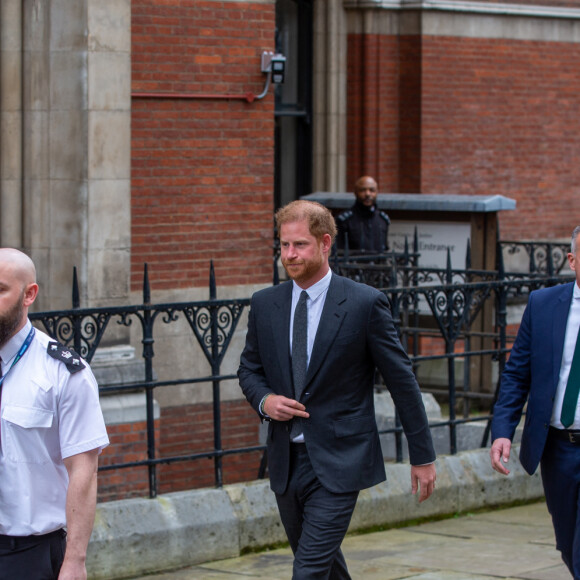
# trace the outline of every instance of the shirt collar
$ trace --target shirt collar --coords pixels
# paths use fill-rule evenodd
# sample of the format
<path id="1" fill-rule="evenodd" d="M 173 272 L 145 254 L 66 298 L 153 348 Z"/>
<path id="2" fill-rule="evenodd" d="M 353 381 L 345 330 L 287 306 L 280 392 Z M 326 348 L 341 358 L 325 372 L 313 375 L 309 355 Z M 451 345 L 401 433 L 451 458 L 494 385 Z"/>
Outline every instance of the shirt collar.
<path id="1" fill-rule="evenodd" d="M 27 320 L 25 326 L 11 338 L 7 342 L 0 350 L 0 356 L 4 364 L 8 363 L 13 358 L 14 358 L 23 344 L 30 331 L 32 326 L 30 320 Z"/>
<path id="2" fill-rule="evenodd" d="M 573 299 L 580 300 L 580 287 L 579 287 L 577 282 L 574 283 Z"/>
<path id="3" fill-rule="evenodd" d="M 310 299 L 313 301 L 315 300 L 328 289 L 332 275 L 332 271 L 329 267 L 327 274 L 320 280 L 308 288 L 306 291 Z M 293 280 L 293 294 L 299 296 L 303 289 L 295 282 Z"/>

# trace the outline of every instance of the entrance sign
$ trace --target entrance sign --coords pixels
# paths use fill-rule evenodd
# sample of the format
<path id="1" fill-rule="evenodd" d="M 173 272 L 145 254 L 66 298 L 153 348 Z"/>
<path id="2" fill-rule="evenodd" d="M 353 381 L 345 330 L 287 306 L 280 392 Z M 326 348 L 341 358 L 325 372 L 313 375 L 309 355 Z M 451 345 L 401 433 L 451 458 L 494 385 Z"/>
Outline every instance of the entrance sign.
<path id="1" fill-rule="evenodd" d="M 471 223 L 451 222 L 403 221 L 393 220 L 389 228 L 389 250 L 399 253 L 404 251 L 406 237 L 409 249 L 412 253 L 415 227 L 417 231 L 419 259 L 417 264 L 423 267 L 443 269 L 447 267 L 447 252 L 449 248 L 451 260 L 451 268 L 464 270 L 468 243 L 471 235 Z"/>

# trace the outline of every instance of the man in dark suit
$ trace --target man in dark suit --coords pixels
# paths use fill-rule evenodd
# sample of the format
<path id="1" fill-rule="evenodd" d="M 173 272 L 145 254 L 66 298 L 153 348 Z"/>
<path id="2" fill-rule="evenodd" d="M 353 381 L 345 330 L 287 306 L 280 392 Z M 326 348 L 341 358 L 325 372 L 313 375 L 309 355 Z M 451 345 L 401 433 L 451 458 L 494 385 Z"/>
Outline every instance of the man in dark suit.
<path id="1" fill-rule="evenodd" d="M 399 341 L 385 296 L 377 290 L 333 274 L 329 267 L 329 255 L 336 233 L 336 227 L 331 213 L 322 205 L 306 201 L 295 201 L 278 211 L 276 217 L 280 237 L 282 262 L 292 281 L 257 292 L 252 299 L 247 336 L 238 374 L 243 393 L 259 415 L 269 421 L 267 444 L 271 488 L 275 493 L 282 521 L 295 557 L 293 571 L 293 580 L 327 579 L 341 580 L 350 578 L 340 547 L 349 524 L 359 491 L 385 480 L 385 469 L 374 412 L 373 392 L 375 367 L 379 368 L 395 402 L 409 444 L 412 490 L 422 502 L 431 495 L 435 484 L 435 454 L 421 395 L 408 358 Z"/>
<path id="2" fill-rule="evenodd" d="M 502 376 L 499 396 L 493 410 L 491 459 L 492 467 L 506 476 L 509 472 L 505 465 L 509 459 L 512 439 L 527 399 L 527 408 L 519 456 L 522 466 L 531 475 L 540 464 L 547 505 L 554 525 L 557 547 L 575 579 L 580 580 L 580 522 L 578 504 L 580 500 L 580 409 L 578 405 L 578 391 L 580 384 L 580 259 L 577 253 L 580 246 L 580 225 L 572 233 L 571 251 L 568 255 L 570 268 L 575 271 L 577 281 L 531 292 L 514 345 Z"/>

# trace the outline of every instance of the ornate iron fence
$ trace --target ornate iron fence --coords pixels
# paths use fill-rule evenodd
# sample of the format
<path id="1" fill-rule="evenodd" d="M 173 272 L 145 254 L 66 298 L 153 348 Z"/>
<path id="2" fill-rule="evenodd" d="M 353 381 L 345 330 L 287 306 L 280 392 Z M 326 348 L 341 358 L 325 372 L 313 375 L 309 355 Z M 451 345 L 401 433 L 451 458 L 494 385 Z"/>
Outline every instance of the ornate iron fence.
<path id="1" fill-rule="evenodd" d="M 221 438 L 220 385 L 222 381 L 235 379 L 237 375 L 221 374 L 221 366 L 244 308 L 249 305 L 249 299 L 218 300 L 213 264 L 210 264 L 209 300 L 205 301 L 152 304 L 147 264 L 144 269 L 143 300 L 142 305 L 92 308 L 80 308 L 76 267 L 73 273 L 72 299 L 73 305 L 71 310 L 31 313 L 30 319 L 41 325 L 46 332 L 56 340 L 74 348 L 90 363 L 104 336 L 107 328 L 112 324 L 130 327 L 136 319 L 141 325 L 142 356 L 145 367 L 145 380 L 141 382 L 100 388 L 102 394 L 117 392 L 132 392 L 143 389 L 146 395 L 147 459 L 102 467 L 102 471 L 145 466 L 149 469 L 149 486 L 150 498 L 157 495 L 157 465 L 210 457 L 214 459 L 215 482 L 218 487 L 222 486 L 222 459 L 226 454 L 258 450 L 262 447 L 249 448 L 227 451 L 223 449 Z M 210 382 L 212 388 L 214 435 L 214 450 L 210 453 L 194 454 L 186 456 L 157 458 L 155 454 L 154 389 L 164 387 L 180 385 L 196 385 Z M 176 322 L 181 316 L 186 320 L 211 368 L 211 375 L 161 381 L 155 378 L 153 361 L 154 355 L 154 327 L 160 320 L 164 325 Z"/>
<path id="2" fill-rule="evenodd" d="M 527 263 L 523 261 L 526 267 L 520 271 L 532 274 L 538 273 L 549 276 L 560 274 L 564 268 L 567 262 L 567 254 L 570 250 L 570 244 L 567 242 L 529 242 L 507 241 L 500 241 L 498 245 L 505 263 L 506 258 L 513 256 L 527 256 Z"/>
<path id="3" fill-rule="evenodd" d="M 222 365 L 243 311 L 249 304 L 249 299 L 218 300 L 213 265 L 210 265 L 209 300 L 204 301 L 152 304 L 147 266 L 144 271 L 143 301 L 141 305 L 92 308 L 80 308 L 76 270 L 73 275 L 72 308 L 68 310 L 32 313 L 29 317 L 55 339 L 74 348 L 90 362 L 102 342 L 107 328 L 113 324 L 129 327 L 136 321 L 140 323 L 145 376 L 144 382 L 100 388 L 102 393 L 142 390 L 146 393 L 147 459 L 104 466 L 102 470 L 123 469 L 142 466 L 148 468 L 150 497 L 156 497 L 158 489 L 157 472 L 158 465 L 209 458 L 213 459 L 216 487 L 223 486 L 222 461 L 225 456 L 265 450 L 261 445 L 224 449 L 221 436 L 220 386 L 223 381 L 237 379 L 235 375 L 222 373 Z M 525 296 L 533 289 L 568 281 L 564 276 L 547 273 L 560 271 L 561 266 L 549 265 L 542 272 L 504 273 L 501 247 L 498 243 L 498 268 L 494 271 L 471 270 L 468 250 L 465 270 L 451 270 L 449 255 L 445 269 L 421 268 L 417 263 L 418 253 L 406 250 L 402 255 L 390 254 L 373 258 L 333 260 L 333 269 L 342 274 L 380 288 L 390 299 L 394 319 L 402 340 L 416 366 L 437 358 L 447 361 L 449 419 L 432 424 L 432 429 L 448 427 L 450 453 L 457 452 L 457 426 L 463 423 L 482 421 L 487 425 L 481 444 L 487 445 L 490 415 L 489 411 L 471 417 L 469 402 L 479 398 L 491 407 L 497 386 L 490 392 L 481 392 L 465 373 L 462 387 L 458 389 L 454 362 L 456 358 L 490 357 L 497 362 L 501 375 L 508 351 L 507 316 L 508 301 L 515 296 Z M 177 456 L 155 457 L 154 390 L 167 386 L 190 385 L 194 388 L 203 383 L 212 385 L 214 449 L 208 452 Z M 157 324 L 170 325 L 181 319 L 186 320 L 189 328 L 211 369 L 210 375 L 186 377 L 174 380 L 157 380 L 154 370 L 154 329 Z M 421 337 L 437 337 L 442 345 L 441 352 L 424 354 L 419 347 Z M 402 461 L 402 430 L 397 420 L 393 428 L 381 432 L 395 435 L 397 460 Z M 485 308 L 491 308 L 491 324 L 475 326 Z M 457 414 L 457 399 L 463 399 L 463 413 Z M 265 461 L 262 462 L 258 478 L 264 475 Z M 273 281 L 277 282 L 277 267 Z"/>

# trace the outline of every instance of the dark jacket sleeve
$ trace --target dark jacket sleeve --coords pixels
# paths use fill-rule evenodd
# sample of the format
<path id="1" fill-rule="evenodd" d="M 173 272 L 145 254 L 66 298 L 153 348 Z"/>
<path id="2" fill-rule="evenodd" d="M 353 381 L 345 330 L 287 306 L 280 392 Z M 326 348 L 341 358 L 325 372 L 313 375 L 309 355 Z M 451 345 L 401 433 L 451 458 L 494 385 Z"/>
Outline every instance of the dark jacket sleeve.
<path id="1" fill-rule="evenodd" d="M 250 308 L 245 346 L 241 355 L 240 363 L 238 371 L 238 375 L 240 386 L 247 400 L 257 413 L 261 416 L 259 412 L 259 406 L 263 397 L 268 394 L 273 394 L 273 392 L 268 386 L 263 363 L 262 363 L 256 328 L 256 311 L 258 307 L 253 297 Z"/>
<path id="2" fill-rule="evenodd" d="M 392 318 L 388 301 L 383 293 L 378 293 L 371 311 L 368 324 L 369 344 L 375 363 L 380 372 L 391 395 L 400 417 L 403 428 L 408 441 L 410 461 L 412 465 L 420 465 L 433 462 L 436 458 L 431 434 L 420 390 L 413 371 L 411 362 L 400 342 Z"/>
<path id="3" fill-rule="evenodd" d="M 493 440 L 500 438 L 513 439 L 516 428 L 520 421 L 523 409 L 530 390 L 531 380 L 531 312 L 534 295 L 532 294 L 524 312 L 518 333 L 510 355 L 501 378 L 499 396 L 494 406 L 491 432 Z"/>

